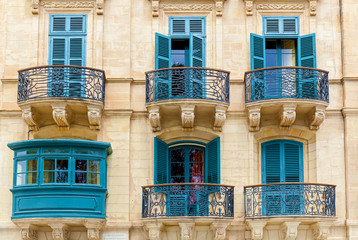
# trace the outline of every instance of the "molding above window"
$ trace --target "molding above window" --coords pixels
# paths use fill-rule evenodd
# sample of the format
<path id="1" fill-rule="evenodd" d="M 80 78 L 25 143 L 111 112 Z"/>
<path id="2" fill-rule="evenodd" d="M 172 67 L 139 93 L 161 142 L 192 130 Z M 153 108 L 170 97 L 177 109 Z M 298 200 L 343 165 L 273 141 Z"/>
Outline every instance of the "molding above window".
<path id="1" fill-rule="evenodd" d="M 275 10 L 273 11 L 282 10 L 305 10 L 306 6 L 305 6 L 304 2 L 308 1 L 309 3 L 309 9 L 311 17 L 316 15 L 317 5 L 317 1 L 319 0 L 306 0 L 301 3 L 270 3 L 256 2 L 256 9 L 259 10 Z M 253 15 L 254 5 L 255 0 L 242 0 L 245 2 L 246 14 L 246 15 L 251 16 Z"/>
<path id="2" fill-rule="evenodd" d="M 55 0 L 32 0 L 31 9 L 32 7 L 32 13 L 34 14 L 38 14 L 40 8 L 93 8 L 97 11 L 95 12 L 99 15 L 103 15 L 103 10 L 104 0 L 84 0 L 80 1 L 74 0 L 61 1 Z"/>
<path id="3" fill-rule="evenodd" d="M 152 4 L 152 16 L 154 17 L 158 17 L 159 15 L 159 10 L 161 9 L 165 11 L 215 11 L 217 17 L 218 16 L 222 16 L 223 11 L 224 3 L 227 0 L 210 0 L 206 3 L 179 3 L 173 2 L 175 3 L 170 3 L 160 4 L 161 0 L 149 0 Z"/>

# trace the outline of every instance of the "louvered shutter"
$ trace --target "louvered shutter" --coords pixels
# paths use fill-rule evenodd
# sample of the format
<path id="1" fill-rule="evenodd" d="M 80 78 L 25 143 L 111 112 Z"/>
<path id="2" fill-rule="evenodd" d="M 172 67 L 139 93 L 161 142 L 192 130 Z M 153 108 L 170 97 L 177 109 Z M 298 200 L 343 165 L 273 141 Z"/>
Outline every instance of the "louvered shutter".
<path id="1" fill-rule="evenodd" d="M 65 32 L 66 30 L 66 17 L 54 17 L 52 23 L 52 32 L 63 32 L 61 31 Z"/>
<path id="2" fill-rule="evenodd" d="M 298 25 L 297 18 L 291 19 L 284 19 L 286 18 L 282 19 L 282 23 L 283 33 L 286 34 L 298 34 Z"/>
<path id="3" fill-rule="evenodd" d="M 80 37 L 71 37 L 69 40 L 69 57 L 68 57 L 70 65 L 83 66 L 84 58 L 83 50 L 84 42 L 84 38 Z"/>
<path id="4" fill-rule="evenodd" d="M 264 33 L 269 34 L 275 34 L 279 33 L 279 19 L 267 19 L 266 22 L 266 32 Z"/>
<path id="5" fill-rule="evenodd" d="M 60 37 L 55 37 L 51 39 L 50 48 L 50 65 L 62 65 L 66 64 L 66 38 Z"/>
<path id="6" fill-rule="evenodd" d="M 205 56 L 204 48 L 205 50 L 204 42 L 205 42 L 203 38 L 202 37 L 191 34 L 190 35 L 190 66 L 195 67 L 204 67 L 205 65 L 205 60 L 204 62 L 205 57 L 204 54 Z"/>
<path id="7" fill-rule="evenodd" d="M 250 43 L 251 63 L 251 70 L 263 68 L 265 67 L 265 37 L 251 33 L 250 36 Z"/>
<path id="8" fill-rule="evenodd" d="M 302 145 L 301 143 L 289 142 L 285 142 L 283 143 L 284 155 L 284 159 L 285 173 L 284 171 L 285 178 L 285 182 L 302 182 L 303 180 L 303 166 L 301 166 L 302 162 Z"/>
<path id="9" fill-rule="evenodd" d="M 179 34 L 181 35 L 188 34 L 186 25 L 187 25 L 187 20 L 185 19 L 172 19 L 172 34 Z"/>
<path id="10" fill-rule="evenodd" d="M 171 67 L 171 38 L 167 36 L 157 33 L 156 32 L 155 39 L 155 69 L 167 68 Z"/>
<path id="11" fill-rule="evenodd" d="M 299 66 L 306 67 L 316 68 L 316 45 L 315 34 L 307 34 L 309 35 L 300 36 L 298 39 L 298 60 Z"/>
<path id="12" fill-rule="evenodd" d="M 69 25 L 70 27 L 69 31 L 72 32 L 82 32 L 84 31 L 83 26 L 84 28 L 84 17 L 80 16 L 82 17 L 70 17 L 69 21 L 70 21 Z"/>
<path id="13" fill-rule="evenodd" d="M 281 156 L 280 143 L 278 142 L 273 142 L 275 143 L 269 142 L 271 143 L 265 143 L 263 144 L 262 153 L 263 160 L 262 167 L 262 182 L 263 184 L 270 183 L 280 183 L 281 181 Z"/>
<path id="14" fill-rule="evenodd" d="M 263 33 L 266 35 L 298 35 L 299 33 L 299 17 L 263 17 Z"/>
<path id="15" fill-rule="evenodd" d="M 161 184 L 168 183 L 168 145 L 164 142 L 158 138 L 154 138 L 154 184 Z"/>
<path id="16" fill-rule="evenodd" d="M 207 144 L 206 153 L 207 162 L 206 167 L 206 182 L 208 183 L 212 183 L 219 184 L 220 182 L 220 137 L 218 137 Z"/>
<path id="17" fill-rule="evenodd" d="M 188 35 L 192 33 L 196 35 L 205 36 L 205 18 L 191 17 L 173 17 L 169 18 L 169 34 L 172 35 Z"/>
<path id="18" fill-rule="evenodd" d="M 206 34 L 204 32 L 204 23 L 203 19 L 189 19 L 189 32 L 195 34 L 202 35 Z"/>

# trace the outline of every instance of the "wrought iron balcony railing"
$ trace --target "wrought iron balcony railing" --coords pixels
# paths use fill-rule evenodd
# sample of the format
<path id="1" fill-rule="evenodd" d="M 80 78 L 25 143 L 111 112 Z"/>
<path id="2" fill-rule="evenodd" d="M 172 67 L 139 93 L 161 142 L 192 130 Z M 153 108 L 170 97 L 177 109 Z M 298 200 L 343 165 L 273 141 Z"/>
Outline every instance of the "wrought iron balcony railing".
<path id="1" fill-rule="evenodd" d="M 191 216 L 222 217 L 234 217 L 234 187 L 225 185 L 198 183 L 180 183 L 178 184 L 163 184 L 147 186 L 142 187 L 142 218 L 157 217 L 168 217 Z"/>
<path id="2" fill-rule="evenodd" d="M 199 99 L 212 100 L 229 103 L 229 72 L 221 70 L 206 68 L 182 67 L 177 67 L 173 68 L 167 68 L 146 72 L 146 103 L 149 103 L 163 100 L 176 99 Z"/>
<path id="3" fill-rule="evenodd" d="M 53 98 L 66 98 L 85 99 L 105 102 L 104 101 L 105 91 L 105 71 L 92 68 L 78 66 L 62 65 L 52 65 L 48 66 L 43 66 L 25 69 L 18 71 L 19 74 L 18 79 L 18 94 L 17 101 L 20 102 L 32 99 Z"/>
<path id="4" fill-rule="evenodd" d="M 245 218 L 260 217 L 286 216 L 323 217 L 332 217 L 336 215 L 335 206 L 335 186 L 333 185 L 302 183 L 280 183 L 276 184 L 270 184 L 250 186 L 244 187 L 244 192 Z"/>
<path id="5" fill-rule="evenodd" d="M 328 72 L 323 70 L 304 67 L 276 67 L 272 68 L 267 68 L 250 71 L 245 73 L 245 97 L 246 103 L 270 99 L 292 98 L 299 99 L 311 99 L 329 102 Z"/>

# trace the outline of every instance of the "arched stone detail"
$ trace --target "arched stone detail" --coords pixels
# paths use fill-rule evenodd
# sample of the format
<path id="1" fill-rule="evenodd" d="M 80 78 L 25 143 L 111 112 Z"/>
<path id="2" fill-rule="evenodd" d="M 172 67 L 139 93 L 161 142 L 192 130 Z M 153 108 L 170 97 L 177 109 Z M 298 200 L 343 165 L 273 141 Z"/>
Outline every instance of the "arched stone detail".
<path id="1" fill-rule="evenodd" d="M 175 127 L 168 128 L 164 131 L 156 136 L 167 143 L 170 143 L 178 141 L 196 141 L 200 142 L 207 143 L 216 138 L 219 137 L 213 130 L 203 127 L 195 127 L 195 132 L 186 132 L 182 130 L 182 127 L 179 126 Z"/>

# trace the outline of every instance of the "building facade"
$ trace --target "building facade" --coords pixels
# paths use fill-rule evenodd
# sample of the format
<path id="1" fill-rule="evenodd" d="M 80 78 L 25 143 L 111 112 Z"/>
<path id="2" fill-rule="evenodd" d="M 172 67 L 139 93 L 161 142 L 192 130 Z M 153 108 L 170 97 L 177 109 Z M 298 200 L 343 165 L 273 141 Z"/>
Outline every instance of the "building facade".
<path id="1" fill-rule="evenodd" d="M 358 34 L 355 15 L 358 11 L 358 3 L 354 0 L 261 0 L 81 0 L 13 0 L 0 3 L 0 62 L 0 167 L 0 239 L 9 240 L 144 240 L 207 240 L 348 239 L 358 239 L 358 158 L 357 145 L 358 101 L 358 51 L 355 38 Z"/>

